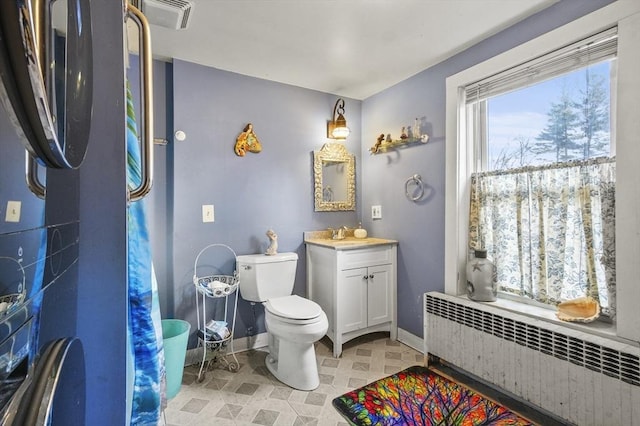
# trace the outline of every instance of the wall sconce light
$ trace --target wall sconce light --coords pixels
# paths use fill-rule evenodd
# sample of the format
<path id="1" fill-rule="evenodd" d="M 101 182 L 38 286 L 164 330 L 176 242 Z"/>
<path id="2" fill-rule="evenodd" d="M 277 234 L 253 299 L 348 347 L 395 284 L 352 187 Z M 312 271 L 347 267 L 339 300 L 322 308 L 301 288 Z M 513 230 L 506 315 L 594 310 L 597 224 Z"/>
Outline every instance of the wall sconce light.
<path id="1" fill-rule="evenodd" d="M 336 102 L 333 112 L 332 120 L 327 122 L 327 138 L 333 139 L 344 140 L 348 137 L 350 131 L 347 125 L 346 119 L 344 117 L 344 107 L 345 103 L 343 99 L 339 98 Z"/>

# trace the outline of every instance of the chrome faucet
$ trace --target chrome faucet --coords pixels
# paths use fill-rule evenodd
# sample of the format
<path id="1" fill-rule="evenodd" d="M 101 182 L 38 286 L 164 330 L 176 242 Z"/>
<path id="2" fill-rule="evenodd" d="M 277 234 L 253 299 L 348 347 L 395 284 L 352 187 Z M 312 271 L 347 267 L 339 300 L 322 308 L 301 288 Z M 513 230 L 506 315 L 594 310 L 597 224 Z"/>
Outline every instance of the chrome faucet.
<path id="1" fill-rule="evenodd" d="M 345 234 L 348 229 L 345 225 L 341 227 L 336 229 L 330 228 L 327 229 L 330 230 L 332 234 L 332 239 L 336 240 L 340 240 L 345 238 L 346 234 Z"/>

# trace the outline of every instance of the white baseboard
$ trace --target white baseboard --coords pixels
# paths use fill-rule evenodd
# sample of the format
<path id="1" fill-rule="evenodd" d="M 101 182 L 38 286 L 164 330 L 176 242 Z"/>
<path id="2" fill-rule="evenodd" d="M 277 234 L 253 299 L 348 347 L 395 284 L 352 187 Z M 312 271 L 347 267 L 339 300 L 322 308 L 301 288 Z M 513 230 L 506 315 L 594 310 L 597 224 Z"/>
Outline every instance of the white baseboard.
<path id="1" fill-rule="evenodd" d="M 234 339 L 233 342 L 233 353 L 243 352 L 249 350 L 262 348 L 268 346 L 268 334 L 265 332 L 257 335 Z M 196 348 L 188 349 L 186 353 L 185 362 L 185 366 L 201 363 L 203 356 L 203 349 L 201 346 Z M 232 353 L 231 347 L 228 348 L 228 353 Z"/>
<path id="2" fill-rule="evenodd" d="M 421 353 L 425 352 L 424 351 L 424 342 L 422 338 L 415 335 L 405 330 L 398 328 L 398 334 L 397 339 L 401 342 Z"/>

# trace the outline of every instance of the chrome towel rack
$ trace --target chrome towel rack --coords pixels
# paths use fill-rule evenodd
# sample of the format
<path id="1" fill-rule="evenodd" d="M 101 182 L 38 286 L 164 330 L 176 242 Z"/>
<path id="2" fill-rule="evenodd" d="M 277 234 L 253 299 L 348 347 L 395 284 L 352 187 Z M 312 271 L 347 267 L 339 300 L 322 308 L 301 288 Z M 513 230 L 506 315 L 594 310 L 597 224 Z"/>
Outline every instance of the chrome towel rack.
<path id="1" fill-rule="evenodd" d="M 422 199 L 424 195 L 424 184 L 420 175 L 418 174 L 414 174 L 407 179 L 405 183 L 405 194 L 407 198 L 411 201 L 416 202 Z M 412 191 L 411 187 L 415 187 Z"/>

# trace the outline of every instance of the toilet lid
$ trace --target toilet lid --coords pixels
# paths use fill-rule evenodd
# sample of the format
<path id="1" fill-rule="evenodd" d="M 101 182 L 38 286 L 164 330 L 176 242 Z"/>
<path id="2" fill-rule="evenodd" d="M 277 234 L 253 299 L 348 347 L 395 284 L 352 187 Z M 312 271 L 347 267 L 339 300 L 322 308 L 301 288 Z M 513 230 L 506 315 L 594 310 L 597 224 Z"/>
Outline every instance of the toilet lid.
<path id="1" fill-rule="evenodd" d="M 316 303 L 312 301 L 296 295 L 291 295 L 289 296 L 281 297 L 269 299 L 265 304 L 265 308 L 271 313 L 280 317 L 299 320 L 312 319 L 321 315 L 322 311 L 321 307 Z"/>

